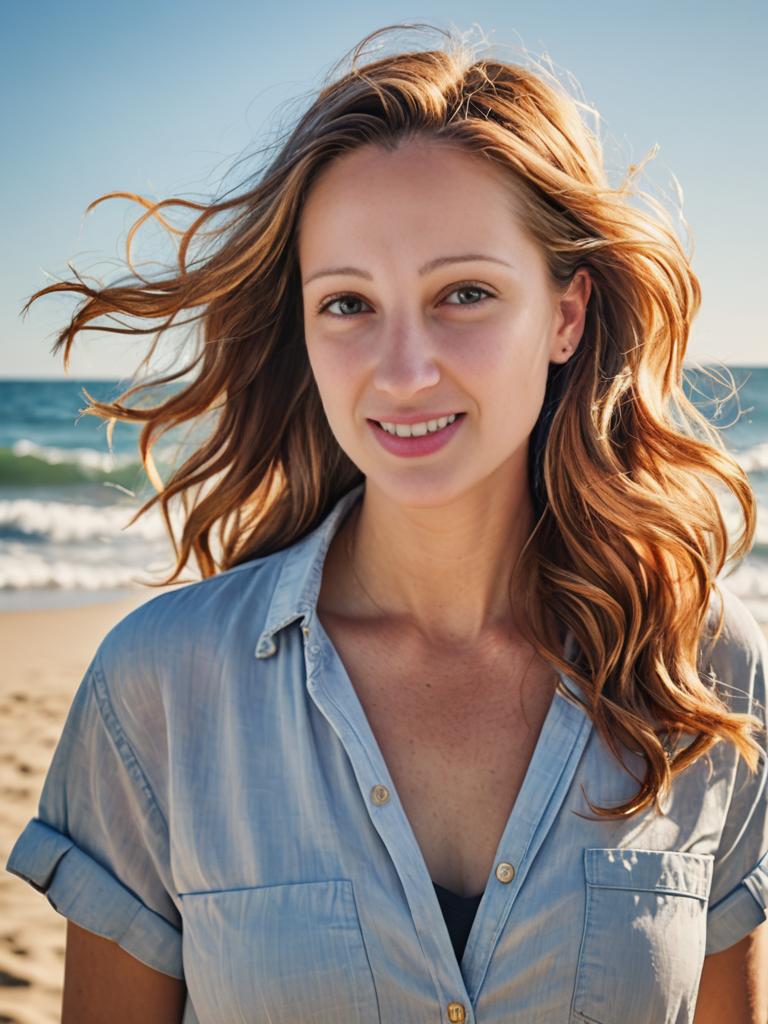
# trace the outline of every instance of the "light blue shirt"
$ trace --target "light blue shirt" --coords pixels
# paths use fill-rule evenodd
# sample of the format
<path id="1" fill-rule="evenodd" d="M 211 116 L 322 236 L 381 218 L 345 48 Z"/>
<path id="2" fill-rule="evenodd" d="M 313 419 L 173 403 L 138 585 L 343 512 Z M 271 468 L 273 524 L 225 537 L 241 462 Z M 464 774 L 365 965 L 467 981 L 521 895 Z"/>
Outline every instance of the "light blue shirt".
<path id="1" fill-rule="evenodd" d="M 147 965 L 187 983 L 184 1024 L 440 1024 L 451 1021 L 484 1024 L 655 1024 L 692 1022 L 704 955 L 728 948 L 765 920 L 768 903 L 768 758 L 753 777 L 731 744 L 721 743 L 676 779 L 661 816 L 651 809 L 624 821 L 591 821 L 582 790 L 600 806 L 624 802 L 638 785 L 617 763 L 572 695 L 580 691 L 562 672 L 516 803 L 504 830 L 461 964 L 457 962 L 428 870 L 356 691 L 315 612 L 323 564 L 331 538 L 364 485 L 344 496 L 316 530 L 289 548 L 155 598 L 128 615 L 103 640 L 74 698 L 42 791 L 39 810 L 16 841 L 6 868 L 41 890 L 59 912 L 91 931 L 110 938 Z M 767 647 L 763 632 L 743 603 L 722 584 L 726 625 L 709 665 L 733 709 L 765 716 Z M 643 761 L 627 751 L 626 762 L 641 779 Z"/>

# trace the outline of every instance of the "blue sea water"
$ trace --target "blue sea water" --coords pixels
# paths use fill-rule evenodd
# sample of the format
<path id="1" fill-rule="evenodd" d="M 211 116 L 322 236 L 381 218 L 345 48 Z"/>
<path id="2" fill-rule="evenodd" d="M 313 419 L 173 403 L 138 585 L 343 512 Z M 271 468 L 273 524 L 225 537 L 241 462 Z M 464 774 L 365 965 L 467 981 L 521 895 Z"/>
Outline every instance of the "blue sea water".
<path id="1" fill-rule="evenodd" d="M 155 508 L 129 526 L 131 516 L 154 491 L 141 464 L 138 451 L 139 425 L 119 422 L 115 427 L 110 448 L 105 422 L 96 416 L 80 414 L 86 404 L 82 388 L 101 401 L 114 397 L 122 390 L 118 381 L 28 380 L 0 380 L 0 610 L 73 603 L 87 599 L 103 599 L 136 587 L 138 581 L 160 580 L 174 564 L 173 552 L 159 512 Z M 738 393 L 724 401 L 731 390 L 729 382 L 715 383 L 704 370 L 685 369 L 686 391 L 705 416 L 721 430 L 724 441 L 748 473 L 759 504 L 757 535 L 750 555 L 738 566 L 727 565 L 723 574 L 761 622 L 768 622 L 768 367 L 734 367 L 729 370 Z M 179 457 L 180 438 L 171 435 L 155 449 L 160 473 Z M 734 506 L 722 505 L 726 521 L 738 525 Z M 713 370 L 722 379 L 729 371 L 719 366 Z"/>

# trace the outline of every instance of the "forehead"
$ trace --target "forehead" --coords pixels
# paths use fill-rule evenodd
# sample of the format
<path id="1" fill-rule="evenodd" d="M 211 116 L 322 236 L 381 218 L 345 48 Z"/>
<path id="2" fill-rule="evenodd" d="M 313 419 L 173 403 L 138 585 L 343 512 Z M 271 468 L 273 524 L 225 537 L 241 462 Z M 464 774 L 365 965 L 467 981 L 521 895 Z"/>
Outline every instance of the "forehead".
<path id="1" fill-rule="evenodd" d="M 522 224 L 512 175 L 486 159 L 457 146 L 431 140 L 411 140 L 390 152 L 372 143 L 335 158 L 315 179 L 305 200 L 298 224 L 299 257 L 302 264 L 336 254 L 343 243 L 345 250 L 364 245 L 367 252 L 381 245 L 386 250 L 418 248 L 427 259 L 435 255 L 435 250 L 486 251 L 489 246 L 518 248 L 533 244 Z"/>

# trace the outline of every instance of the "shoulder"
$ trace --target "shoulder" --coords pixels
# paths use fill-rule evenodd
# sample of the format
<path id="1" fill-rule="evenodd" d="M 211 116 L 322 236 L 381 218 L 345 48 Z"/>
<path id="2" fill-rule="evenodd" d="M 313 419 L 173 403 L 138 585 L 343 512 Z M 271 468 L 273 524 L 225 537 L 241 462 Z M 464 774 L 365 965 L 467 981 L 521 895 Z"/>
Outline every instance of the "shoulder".
<path id="1" fill-rule="evenodd" d="M 183 695 L 192 700 L 196 689 L 211 680 L 225 660 L 252 661 L 285 551 L 280 551 L 197 582 L 184 585 L 151 598 L 120 619 L 103 638 L 97 649 L 91 668 L 94 680 L 119 717 L 134 719 L 142 710 L 147 722 L 136 722 L 140 729 L 149 724 L 153 716 L 161 717 L 173 698 Z"/>
<path id="2" fill-rule="evenodd" d="M 157 658 L 164 660 L 171 654 L 199 647 L 241 628 L 245 619 L 249 624 L 249 632 L 256 636 L 269 604 L 284 550 L 272 555 L 246 563 L 211 577 L 164 592 L 148 600 L 123 617 L 106 635 L 100 645 L 101 658 L 110 663 L 140 656 L 143 660 Z"/>
<path id="3" fill-rule="evenodd" d="M 757 714 L 761 719 L 765 720 L 766 678 L 768 671 L 768 641 L 765 630 L 744 602 L 727 584 L 718 580 L 717 591 L 713 592 L 708 614 L 706 628 L 700 647 L 700 666 L 702 671 L 715 684 L 718 693 L 736 712 Z M 712 639 L 722 614 L 722 627 L 716 640 Z"/>
<path id="4" fill-rule="evenodd" d="M 744 601 L 733 591 L 728 583 L 718 580 L 717 589 L 713 594 L 710 603 L 708 622 L 710 626 L 716 625 L 721 609 L 723 614 L 723 639 L 730 650 L 740 650 L 746 657 L 754 657 L 765 651 L 767 642 L 764 630 Z"/>

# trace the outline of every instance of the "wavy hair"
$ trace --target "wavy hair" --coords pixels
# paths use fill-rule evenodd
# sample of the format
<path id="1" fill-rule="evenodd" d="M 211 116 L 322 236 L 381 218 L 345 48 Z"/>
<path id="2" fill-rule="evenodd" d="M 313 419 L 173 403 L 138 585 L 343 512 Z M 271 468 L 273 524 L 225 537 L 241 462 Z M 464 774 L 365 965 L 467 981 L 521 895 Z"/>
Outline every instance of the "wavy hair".
<path id="1" fill-rule="evenodd" d="M 634 186 L 634 166 L 617 188 L 607 181 L 601 142 L 582 117 L 582 108 L 549 72 L 478 55 L 464 40 L 447 32 L 444 48 L 400 52 L 363 62 L 366 46 L 390 31 L 434 26 L 390 25 L 367 36 L 353 49 L 349 68 L 336 66 L 256 182 L 208 205 L 176 197 L 153 202 L 132 193 L 108 192 L 87 207 L 120 195 L 146 207 L 127 235 L 128 281 L 96 289 L 77 277 L 36 291 L 23 310 L 43 294 L 68 290 L 83 299 L 52 347 L 68 361 L 74 338 L 85 329 L 156 335 L 142 366 L 183 312 L 199 329 L 181 366 L 167 374 L 135 383 L 112 402 L 90 400 L 86 412 L 108 419 L 143 423 L 138 447 L 156 491 L 133 518 L 159 503 L 175 551 L 176 567 L 163 583 L 174 582 L 193 555 L 204 577 L 289 546 L 318 525 L 339 498 L 364 479 L 331 434 L 305 350 L 296 232 L 302 205 L 318 173 L 339 155 L 371 143 L 390 151 L 415 135 L 461 148 L 506 170 L 526 224 L 544 252 L 553 283 L 565 286 L 580 266 L 588 269 L 593 283 L 582 341 L 568 363 L 550 365 L 543 407 L 529 442 L 529 483 L 537 515 L 514 572 L 524 595 L 527 635 L 536 652 L 576 681 L 597 730 L 625 769 L 618 743 L 642 756 L 647 768 L 636 795 L 616 808 L 590 807 L 600 818 L 626 818 L 657 801 L 678 774 L 721 739 L 731 741 L 754 773 L 762 750 L 751 734 L 762 725 L 754 715 L 732 713 L 700 676 L 698 661 L 716 578 L 729 556 L 730 540 L 713 485 L 722 485 L 736 498 L 745 522 L 731 557 L 747 554 L 756 528 L 756 503 L 746 474 L 683 390 L 683 360 L 692 321 L 700 305 L 700 286 L 664 206 Z M 177 266 L 152 281 L 138 273 L 129 254 L 134 233 L 152 217 L 179 238 Z M 152 447 L 169 429 L 197 422 L 205 414 L 215 418 L 202 443 L 162 482 L 152 461 Z M 169 207 L 193 209 L 197 216 L 183 233 L 162 214 Z M 128 399 L 175 381 L 183 386 L 152 404 Z M 110 327 L 90 322 L 117 314 L 139 319 L 139 326 Z M 564 661 L 561 644 L 567 628 L 575 635 L 578 656 Z M 169 510 L 179 500 L 184 512 L 178 539 Z M 695 737 L 681 752 L 672 749 L 684 731 Z M 189 259 L 191 244 L 207 239 L 197 259 Z M 723 605 L 712 641 L 723 627 Z"/>

